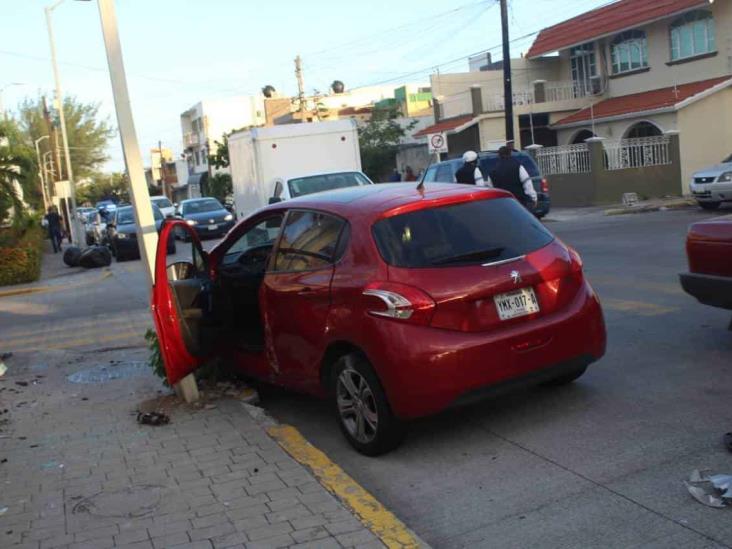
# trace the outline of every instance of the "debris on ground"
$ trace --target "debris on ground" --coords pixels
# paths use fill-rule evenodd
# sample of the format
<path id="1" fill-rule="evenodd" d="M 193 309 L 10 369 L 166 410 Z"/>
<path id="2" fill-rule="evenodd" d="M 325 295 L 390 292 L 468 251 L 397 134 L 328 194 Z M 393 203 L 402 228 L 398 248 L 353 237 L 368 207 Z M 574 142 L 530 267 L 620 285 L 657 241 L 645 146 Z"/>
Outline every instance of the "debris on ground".
<path id="1" fill-rule="evenodd" d="M 79 258 L 78 265 L 85 268 L 96 268 L 110 266 L 112 257 L 110 250 L 105 246 L 92 246 L 82 251 Z"/>
<path id="2" fill-rule="evenodd" d="M 63 261 L 67 266 L 71 267 L 75 267 L 79 266 L 79 262 L 81 255 L 81 249 L 75 246 L 68 246 L 64 252 L 62 257 Z"/>
<path id="3" fill-rule="evenodd" d="M 0 377 L 2 377 L 7 371 L 7 367 L 1 359 L 0 361 Z"/>
<path id="4" fill-rule="evenodd" d="M 685 486 L 691 495 L 699 502 L 709 507 L 716 508 L 724 508 L 732 504 L 732 475 L 724 474 L 708 475 L 697 470 L 693 470 L 688 481 L 684 481 Z"/>
<path id="5" fill-rule="evenodd" d="M 137 422 L 144 425 L 149 425 L 156 426 L 165 425 L 169 423 L 170 419 L 168 415 L 160 412 L 139 412 L 137 416 Z"/>
<path id="6" fill-rule="evenodd" d="M 0 516 L 4 514 L 8 511 L 8 507 L 4 507 L 0 508 Z"/>

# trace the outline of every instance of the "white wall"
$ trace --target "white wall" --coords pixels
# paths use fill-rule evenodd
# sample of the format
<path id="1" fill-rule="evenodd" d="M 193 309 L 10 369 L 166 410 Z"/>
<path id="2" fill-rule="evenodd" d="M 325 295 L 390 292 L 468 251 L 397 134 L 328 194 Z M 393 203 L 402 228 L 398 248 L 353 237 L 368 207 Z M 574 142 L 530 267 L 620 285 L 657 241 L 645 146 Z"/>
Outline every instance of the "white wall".
<path id="1" fill-rule="evenodd" d="M 624 138 L 631 127 L 639 122 L 644 121 L 650 122 L 656 125 L 663 132 L 678 130 L 677 119 L 677 115 L 674 111 L 670 113 L 666 113 L 609 122 L 599 122 L 595 124 L 595 134 L 599 137 L 603 137 L 609 139 L 619 139 Z M 558 130 L 558 144 L 563 145 L 570 144 L 574 137 L 578 133 L 583 130 L 593 131 L 592 125 L 589 121 L 584 126 Z"/>

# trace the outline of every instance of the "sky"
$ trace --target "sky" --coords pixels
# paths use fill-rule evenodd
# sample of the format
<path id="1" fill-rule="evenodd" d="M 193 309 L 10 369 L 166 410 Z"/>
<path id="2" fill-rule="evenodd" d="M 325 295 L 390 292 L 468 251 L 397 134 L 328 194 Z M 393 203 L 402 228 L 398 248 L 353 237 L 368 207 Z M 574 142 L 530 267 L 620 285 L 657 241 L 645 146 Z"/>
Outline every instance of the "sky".
<path id="1" fill-rule="evenodd" d="M 150 151 L 159 141 L 178 154 L 183 149 L 179 115 L 200 100 L 258 93 L 268 83 L 287 96 L 297 94 L 293 59 L 302 55 L 306 91 L 325 90 L 334 79 L 342 80 L 348 88 L 385 83 L 427 82 L 437 67 L 441 73 L 468 71 L 467 56 L 490 48 L 494 59 L 501 57 L 500 9 L 496 0 L 361 0 L 261 1 L 245 0 L 116 0 L 119 28 L 135 124 L 144 162 L 150 163 Z M 52 98 L 54 87 L 44 9 L 52 0 L 0 0 L 0 84 L 3 106 L 11 113 L 24 98 L 44 94 Z M 100 104 L 100 111 L 116 127 L 111 89 L 96 2 L 66 0 L 52 12 L 63 94 Z M 509 24 L 512 41 L 604 4 L 608 0 L 509 0 Z M 124 164 L 118 137 L 109 144 L 107 171 L 123 171 Z M 532 36 L 511 43 L 512 58 L 530 48 Z M 14 81 L 23 85 L 5 87 Z"/>

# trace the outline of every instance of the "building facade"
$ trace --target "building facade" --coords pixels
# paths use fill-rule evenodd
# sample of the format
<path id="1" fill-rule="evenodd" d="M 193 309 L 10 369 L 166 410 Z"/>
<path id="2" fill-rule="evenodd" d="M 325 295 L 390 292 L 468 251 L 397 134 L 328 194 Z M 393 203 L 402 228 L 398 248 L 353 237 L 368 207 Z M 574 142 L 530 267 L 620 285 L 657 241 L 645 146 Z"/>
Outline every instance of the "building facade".
<path id="1" fill-rule="evenodd" d="M 189 173 L 194 174 L 209 173 L 208 156 L 214 153 L 216 148 L 215 142 L 221 142 L 224 135 L 234 130 L 254 126 L 260 126 L 265 124 L 264 96 L 240 96 L 222 99 L 204 100 L 194 105 L 180 115 L 183 145 L 189 168 Z"/>
<path id="2" fill-rule="evenodd" d="M 619 0 L 541 31 L 525 56 L 512 61 L 514 124 L 517 146 L 541 145 L 546 147 L 577 145 L 594 136 L 611 141 L 656 137 L 673 132 L 679 133 L 682 182 L 678 183 L 678 192 L 685 192 L 692 173 L 706 165 L 717 163 L 731 152 L 732 142 L 732 3 L 728 0 Z M 505 141 L 502 76 L 497 64 L 485 61 L 477 71 L 452 75 L 434 75 L 432 79 L 436 124 L 421 131 L 421 135 L 442 131 L 447 133 L 452 155 L 467 147 L 489 149 Z"/>

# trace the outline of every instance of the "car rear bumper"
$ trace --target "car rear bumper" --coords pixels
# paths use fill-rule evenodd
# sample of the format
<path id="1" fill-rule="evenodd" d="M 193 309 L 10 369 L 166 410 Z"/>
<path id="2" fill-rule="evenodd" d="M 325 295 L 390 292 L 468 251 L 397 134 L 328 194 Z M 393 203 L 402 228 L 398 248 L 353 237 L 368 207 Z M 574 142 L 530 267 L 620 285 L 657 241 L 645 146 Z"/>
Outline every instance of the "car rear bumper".
<path id="1" fill-rule="evenodd" d="M 605 326 L 601 306 L 590 286 L 586 282 L 572 304 L 566 310 L 520 326 L 515 326 L 496 333 L 467 333 L 388 322 L 381 323 L 380 336 L 384 344 L 367 352 L 383 384 L 393 410 L 397 416 L 406 419 L 432 414 L 475 397 L 515 386 L 536 383 L 556 377 L 572 369 L 589 364 L 604 356 L 606 341 Z"/>
<path id="2" fill-rule="evenodd" d="M 680 279 L 682 287 L 686 293 L 697 299 L 700 303 L 715 307 L 732 310 L 732 277 L 727 277 L 693 273 L 685 273 L 680 275 Z"/>

